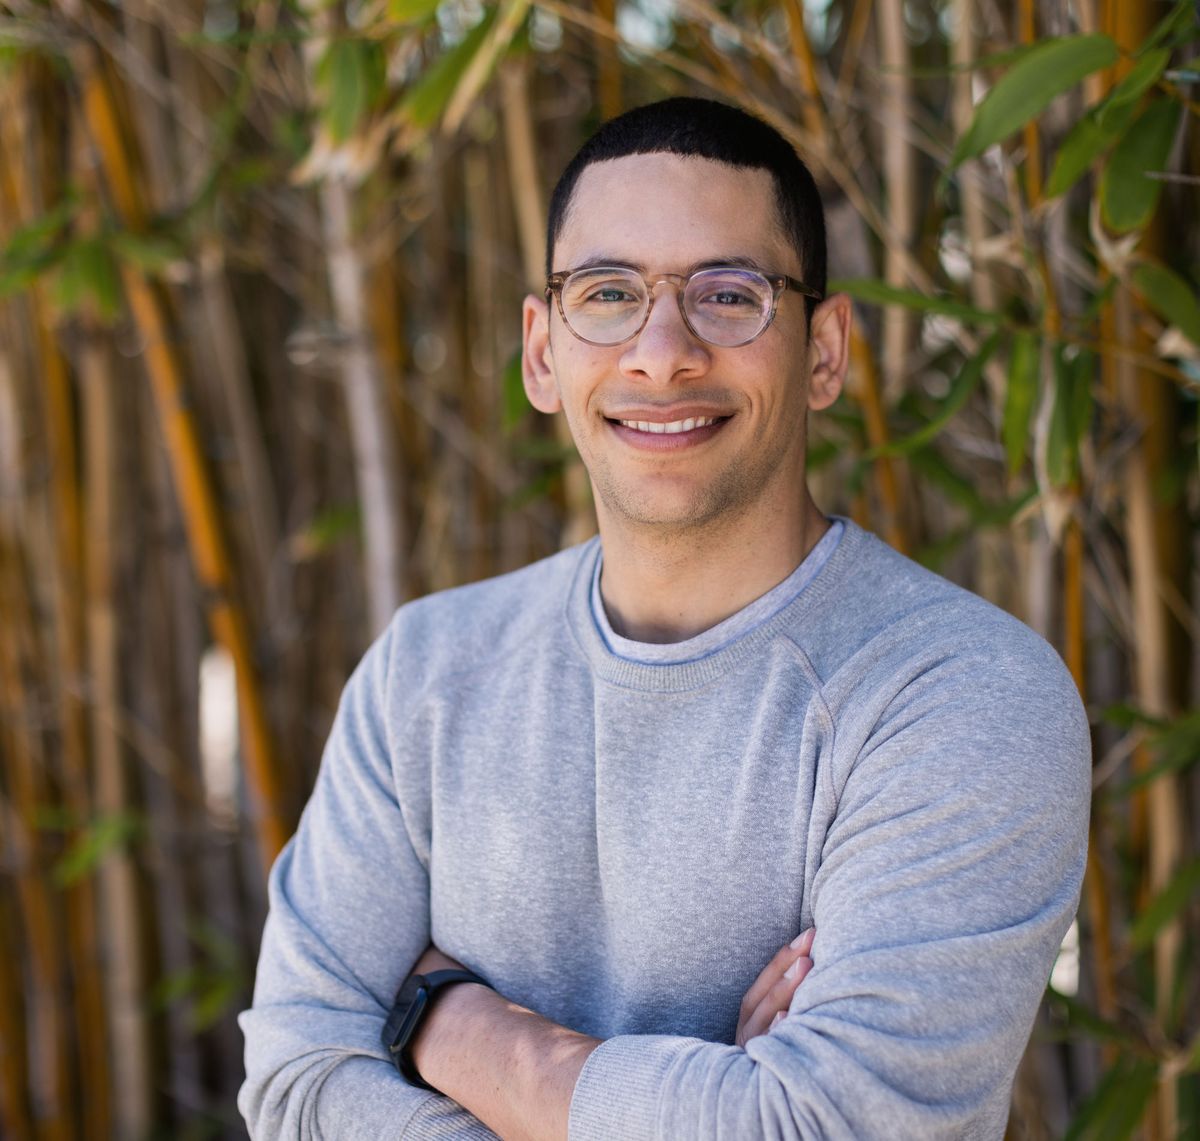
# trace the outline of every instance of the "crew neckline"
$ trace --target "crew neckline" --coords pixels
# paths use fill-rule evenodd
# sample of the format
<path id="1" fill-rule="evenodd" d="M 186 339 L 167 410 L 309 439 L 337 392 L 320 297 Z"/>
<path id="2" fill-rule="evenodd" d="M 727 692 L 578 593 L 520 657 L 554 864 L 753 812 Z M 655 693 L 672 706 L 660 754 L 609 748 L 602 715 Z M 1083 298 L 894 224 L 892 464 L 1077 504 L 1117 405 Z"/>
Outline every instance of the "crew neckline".
<path id="1" fill-rule="evenodd" d="M 847 518 L 831 515 L 830 522 L 841 522 L 841 532 L 811 579 L 797 593 L 747 631 L 699 657 L 690 657 L 686 660 L 651 663 L 627 659 L 614 652 L 605 641 L 592 610 L 592 588 L 602 554 L 598 536 L 583 546 L 566 600 L 566 617 L 577 644 L 598 679 L 618 686 L 652 692 L 675 692 L 697 688 L 727 673 L 758 653 L 787 625 L 803 625 L 805 614 L 818 609 L 824 600 L 848 575 L 860 549 L 873 538 Z M 672 645 L 685 646 L 693 639 Z"/>
<path id="2" fill-rule="evenodd" d="M 592 620 L 608 651 L 624 661 L 650 666 L 675 665 L 698 661 L 715 653 L 755 630 L 792 602 L 819 573 L 824 564 L 836 549 L 844 531 L 844 521 L 834 518 L 824 534 L 792 572 L 773 587 L 718 623 L 689 638 L 674 642 L 652 643 L 627 638 L 615 631 L 604 606 L 600 584 L 604 564 L 602 548 L 594 560 L 589 594 Z"/>

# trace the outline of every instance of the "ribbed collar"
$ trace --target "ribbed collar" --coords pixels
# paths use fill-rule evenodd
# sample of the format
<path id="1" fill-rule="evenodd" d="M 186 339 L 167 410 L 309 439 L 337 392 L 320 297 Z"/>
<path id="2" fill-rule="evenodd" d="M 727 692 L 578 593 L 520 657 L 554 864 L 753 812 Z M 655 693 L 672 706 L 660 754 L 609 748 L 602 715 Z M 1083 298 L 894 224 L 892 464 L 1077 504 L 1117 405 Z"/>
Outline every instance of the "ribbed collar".
<path id="1" fill-rule="evenodd" d="M 597 630 L 591 613 L 590 588 L 600 550 L 599 538 L 592 540 L 581 548 L 565 604 L 567 623 L 577 644 L 597 679 L 620 687 L 651 692 L 680 692 L 698 688 L 739 668 L 744 663 L 761 654 L 783 629 L 802 629 L 852 572 L 870 535 L 848 519 L 843 519 L 845 530 L 837 547 L 815 578 L 787 606 L 737 640 L 698 660 L 666 664 L 646 664 L 629 661 L 612 653 Z"/>

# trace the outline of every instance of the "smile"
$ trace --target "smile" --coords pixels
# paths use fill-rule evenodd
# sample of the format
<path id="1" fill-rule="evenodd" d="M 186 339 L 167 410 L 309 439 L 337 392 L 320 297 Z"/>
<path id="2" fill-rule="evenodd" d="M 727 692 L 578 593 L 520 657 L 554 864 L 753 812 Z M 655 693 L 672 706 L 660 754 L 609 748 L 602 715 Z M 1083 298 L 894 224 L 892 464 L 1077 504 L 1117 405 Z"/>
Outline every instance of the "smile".
<path id="1" fill-rule="evenodd" d="M 656 422 L 625 420 L 616 421 L 624 427 L 639 431 L 660 434 L 677 434 L 691 431 L 697 428 L 706 427 L 716 422 L 717 417 L 697 417 L 669 422 Z"/>

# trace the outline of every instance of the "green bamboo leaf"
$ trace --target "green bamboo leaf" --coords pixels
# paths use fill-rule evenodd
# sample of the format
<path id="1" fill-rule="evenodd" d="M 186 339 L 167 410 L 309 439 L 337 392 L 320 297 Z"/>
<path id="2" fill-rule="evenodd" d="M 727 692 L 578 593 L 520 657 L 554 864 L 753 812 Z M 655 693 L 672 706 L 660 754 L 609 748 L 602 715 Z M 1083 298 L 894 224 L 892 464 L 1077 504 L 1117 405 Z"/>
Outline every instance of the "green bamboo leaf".
<path id="1" fill-rule="evenodd" d="M 1142 227 L 1148 223 L 1155 210 L 1162 187 L 1161 181 L 1148 177 L 1148 173 L 1160 172 L 1166 164 L 1182 112 L 1182 106 L 1173 100 L 1161 99 L 1151 103 L 1126 132 L 1109 157 L 1099 187 L 1102 216 L 1110 230 L 1121 233 Z"/>
<path id="2" fill-rule="evenodd" d="M 65 887 L 90 874 L 111 851 L 130 846 L 142 836 L 145 820 L 140 814 L 127 811 L 119 811 L 96 817 L 90 821 L 53 868 L 53 879 L 58 886 Z"/>
<path id="3" fill-rule="evenodd" d="M 1160 22 L 1140 47 L 1138 55 L 1154 50 L 1161 44 L 1166 44 L 1169 48 L 1194 39 L 1196 19 L 1194 0 L 1176 0 L 1174 7 Z"/>
<path id="4" fill-rule="evenodd" d="M 361 513 L 356 504 L 332 507 L 320 512 L 289 537 L 288 544 L 289 555 L 294 562 L 302 562 L 316 558 L 331 548 L 344 537 L 356 535 L 361 526 Z"/>
<path id="5" fill-rule="evenodd" d="M 1052 484 L 1057 487 L 1067 486 L 1077 475 L 1080 443 L 1090 423 L 1092 406 L 1092 393 L 1091 382 L 1093 359 L 1090 354 L 1082 353 L 1070 356 L 1060 350 L 1055 359 L 1055 393 L 1047 444 L 1047 468 Z"/>
<path id="6" fill-rule="evenodd" d="M 1152 1059 L 1121 1056 L 1108 1071 L 1093 1094 L 1077 1114 L 1064 1137 L 1064 1141 L 1125 1141 L 1134 1133 L 1157 1086 L 1159 1066 Z"/>
<path id="7" fill-rule="evenodd" d="M 1085 172 L 1100 154 L 1115 142 L 1127 129 L 1136 112 L 1136 104 L 1130 101 L 1112 109 L 1106 101 L 1086 113 L 1074 126 L 1058 149 L 1054 165 L 1043 192 L 1048 199 L 1066 192 Z"/>
<path id="8" fill-rule="evenodd" d="M 1107 114 L 1129 103 L 1134 103 L 1159 80 L 1171 55 L 1167 49 L 1157 49 L 1143 54 L 1130 71 L 1113 90 L 1105 101 L 1105 109 L 1101 115 Z"/>
<path id="9" fill-rule="evenodd" d="M 400 115 L 419 128 L 428 129 L 436 124 L 453 94 L 463 73 L 481 47 L 498 11 L 498 7 L 490 7 L 482 21 L 474 27 L 462 41 L 435 61 L 405 95 L 399 106 Z"/>
<path id="10" fill-rule="evenodd" d="M 89 302 L 102 320 L 111 321 L 119 315 L 121 308 L 121 289 L 118 273 L 110 252 L 105 243 L 98 238 L 84 238 L 72 242 L 67 248 L 52 284 L 51 295 L 55 303 L 66 312 L 74 312 Z"/>
<path id="11" fill-rule="evenodd" d="M 1187 1057 L 1184 1070 L 1185 1073 L 1195 1073 L 1200 1072 L 1200 1032 L 1193 1039 L 1190 1047 L 1187 1051 Z"/>
<path id="12" fill-rule="evenodd" d="M 1150 304 L 1168 323 L 1176 326 L 1196 345 L 1200 346 L 1200 304 L 1197 300 L 1196 292 L 1187 281 L 1165 266 L 1152 263 L 1141 263 L 1134 268 L 1132 276 L 1134 285 Z"/>
<path id="13" fill-rule="evenodd" d="M 908 455 L 927 444 L 940 433 L 959 412 L 980 382 L 985 367 L 996 347 L 999 339 L 999 333 L 993 333 L 975 356 L 967 361 L 935 416 L 914 433 L 879 448 L 870 449 L 863 458 L 869 461 L 881 456 Z"/>
<path id="14" fill-rule="evenodd" d="M 1103 711 L 1105 720 L 1126 732 L 1138 728 L 1147 728 L 1146 745 L 1155 758 L 1155 763 L 1128 780 L 1107 789 L 1105 799 L 1116 802 L 1124 799 L 1134 792 L 1164 775 L 1183 772 L 1200 763 L 1200 709 L 1194 710 L 1170 721 L 1149 717 L 1136 707 L 1120 703 Z"/>
<path id="15" fill-rule="evenodd" d="M 1037 399 L 1040 352 L 1038 337 L 1031 333 L 1023 331 L 1016 334 L 1013 340 L 1007 377 L 1002 432 L 1009 476 L 1016 475 L 1026 459 L 1030 425 Z"/>
<path id="16" fill-rule="evenodd" d="M 527 418 L 531 407 L 525 392 L 523 379 L 521 354 L 519 350 L 510 358 L 502 374 L 502 425 L 505 431 L 510 431 Z"/>
<path id="17" fill-rule="evenodd" d="M 973 474 L 963 474 L 947 461 L 945 456 L 939 449 L 918 449 L 909 457 L 908 462 L 915 474 L 920 477 L 921 484 L 936 487 L 949 499 L 963 507 L 972 519 L 981 517 L 990 507 L 980 494 L 978 478 Z"/>
<path id="18" fill-rule="evenodd" d="M 1120 56 L 1113 39 L 1103 35 L 1053 37 L 1040 42 L 1017 62 L 992 88 L 977 107 L 972 121 L 958 143 L 949 166 L 951 171 L 968 158 L 979 155 L 990 146 L 999 142 L 1041 113 L 1054 97 L 1066 91 L 1091 73 L 1114 64 Z"/>
<path id="19" fill-rule="evenodd" d="M 168 238 L 122 231 L 108 235 L 109 246 L 119 259 L 128 261 L 146 273 L 159 274 L 184 257 L 183 252 Z"/>
<path id="20" fill-rule="evenodd" d="M 1102 1018 L 1077 999 L 1048 986 L 1046 995 L 1052 1009 L 1057 1007 L 1066 1024 L 1066 1037 L 1074 1037 L 1081 1034 L 1098 1041 L 1115 1043 L 1130 1048 L 1136 1048 L 1138 1044 L 1127 1031 L 1118 1025 Z"/>
<path id="21" fill-rule="evenodd" d="M 1006 317 L 1001 313 L 982 310 L 952 298 L 932 296 L 890 285 L 876 279 L 839 279 L 828 282 L 829 292 L 844 292 L 862 302 L 882 305 L 895 304 L 918 311 L 941 314 L 984 325 L 1002 323 Z"/>
<path id="22" fill-rule="evenodd" d="M 65 252 L 62 237 L 74 214 L 77 204 L 69 198 L 25 226 L 13 231 L 0 251 L 0 298 L 27 288 L 43 273 L 58 264 Z"/>
<path id="23" fill-rule="evenodd" d="M 387 9 L 389 18 L 393 21 L 404 24 L 420 24 L 432 17 L 436 12 L 441 0 L 388 0 Z"/>
<path id="24" fill-rule="evenodd" d="M 1159 931 L 1195 901 L 1200 889 L 1200 858 L 1195 858 L 1178 869 L 1170 881 L 1149 904 L 1130 927 L 1130 941 L 1135 950 L 1144 950 L 1151 945 Z"/>
<path id="25" fill-rule="evenodd" d="M 377 102 L 385 83 L 386 63 L 382 45 L 372 40 L 346 38 L 333 40 L 317 69 L 318 81 L 327 93 L 327 100 L 322 119 L 335 141 L 344 141 L 350 137 L 364 116 Z"/>

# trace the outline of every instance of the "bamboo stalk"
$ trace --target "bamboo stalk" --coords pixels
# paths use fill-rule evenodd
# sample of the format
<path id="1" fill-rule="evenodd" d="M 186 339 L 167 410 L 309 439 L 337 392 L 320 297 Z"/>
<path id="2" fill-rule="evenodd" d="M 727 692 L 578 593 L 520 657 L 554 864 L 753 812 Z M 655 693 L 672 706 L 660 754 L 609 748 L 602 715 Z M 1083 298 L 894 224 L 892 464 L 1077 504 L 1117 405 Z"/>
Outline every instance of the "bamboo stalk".
<path id="1" fill-rule="evenodd" d="M 114 595 L 114 552 L 111 544 L 116 533 L 115 444 L 119 429 L 112 405 L 116 380 L 98 327 L 85 328 L 85 340 L 79 358 L 86 465 L 87 513 L 88 526 L 86 591 L 92 707 L 92 736 L 97 810 L 104 815 L 132 815 L 138 808 L 126 770 L 124 751 L 111 712 L 120 705 L 118 623 Z M 113 1136 L 132 1139 L 146 1136 L 152 1125 L 152 1066 L 147 1020 L 148 991 L 140 928 L 138 892 L 132 854 L 120 848 L 104 854 L 99 870 L 107 948 L 105 979 L 113 1071 L 114 1113 Z"/>
<path id="2" fill-rule="evenodd" d="M 905 28 L 904 0 L 877 0 L 875 8 L 881 54 L 880 91 L 880 123 L 889 239 L 885 244 L 883 277 L 888 284 L 901 288 L 908 286 L 908 251 L 914 243 L 916 224 L 917 167 L 915 151 L 908 137 L 913 116 L 911 61 Z M 884 307 L 881 355 L 884 393 L 893 401 L 905 386 L 908 376 L 908 358 L 916 328 L 912 313 L 904 307 L 893 305 Z"/>
<path id="3" fill-rule="evenodd" d="M 528 66 L 523 60 L 515 59 L 500 74 L 507 167 L 519 236 L 526 289 L 540 296 L 545 278 L 545 217 L 533 118 L 528 96 Z M 564 489 L 567 508 L 561 543 L 565 547 L 581 541 L 595 533 L 596 525 L 590 483 L 583 464 L 567 463 L 564 472 Z M 555 438 L 566 449 L 573 445 L 564 417 L 555 418 Z"/>
<path id="4" fill-rule="evenodd" d="M 52 329 L 44 287 L 38 282 L 27 295 L 35 341 L 49 484 L 49 548 L 40 561 L 52 600 L 52 633 L 57 663 L 50 672 L 62 738 L 59 764 L 64 802 L 76 829 L 82 829 L 91 815 L 85 712 L 82 696 L 84 641 L 79 586 L 81 582 L 81 516 L 77 484 L 77 459 L 74 440 L 74 402 L 67 364 Z M 97 1056 L 95 1066 L 81 1068 L 80 1077 L 84 1094 L 80 1111 L 85 1136 L 100 1138 L 107 1136 L 110 1110 L 104 1028 L 104 1008 L 94 882 L 84 876 L 65 890 L 66 938 L 75 984 L 72 991 L 81 1057 Z M 63 176 L 55 167 L 56 147 L 45 137 L 57 128 L 44 118 L 34 124 L 20 112 L 37 157 L 37 164 L 5 163 L 5 197 L 16 206 L 15 216 L 29 223 L 56 198 Z M 27 61 L 25 95 L 30 107 L 45 105 L 50 77 L 38 61 Z M 46 202 L 38 203 L 35 174 Z M 10 137 L 4 150 L 18 154 Z"/>
<path id="5" fill-rule="evenodd" d="M 30 711 L 37 707 L 37 698 L 28 692 L 25 677 L 31 659 L 36 659 L 36 637 L 30 627 L 32 612 L 17 552 L 7 535 L 0 531 L 0 612 L 4 617 L 5 637 L 0 638 L 0 702 L 5 713 L 7 774 L 13 806 L 15 877 L 26 942 L 27 996 L 26 1038 L 30 1065 L 32 1115 L 37 1136 L 45 1141 L 66 1141 L 76 1135 L 70 1093 L 73 1075 L 62 946 L 63 940 L 56 895 L 48 881 L 46 851 L 33 824 L 49 803 L 45 782 L 47 760 L 38 729 L 31 722 Z"/>
<path id="6" fill-rule="evenodd" d="M 871 449 L 881 449 L 889 442 L 890 436 L 879 372 L 873 353 L 860 325 L 856 322 L 852 325 L 850 342 L 853 384 L 851 393 L 863 409 L 868 442 Z M 831 154 L 830 128 L 820 97 L 815 60 L 798 0 L 789 0 L 785 10 L 788 19 L 789 35 L 803 87 L 809 98 L 811 128 L 823 155 Z M 910 546 L 903 519 L 897 466 L 891 456 L 879 455 L 873 462 L 872 469 L 882 512 L 882 530 L 887 541 L 901 552 L 908 552 Z"/>
<path id="7" fill-rule="evenodd" d="M 21 984 L 20 969 L 24 956 L 18 942 L 19 916 L 9 897 L 13 867 L 9 866 L 0 889 L 0 928 L 6 932 L 4 951 L 0 956 L 0 1130 L 13 1141 L 34 1141 L 34 1129 L 29 1101 L 30 1077 L 27 1053 L 26 1003 Z M 0 799 L 0 811 L 10 820 L 16 813 L 6 795 Z M 4 832 L 10 836 L 20 825 L 14 821 L 5 824 Z M 0 758 L 10 754 L 0 735 Z M 12 844 L 6 846 L 11 852 Z"/>
<path id="8" fill-rule="evenodd" d="M 164 435 L 199 580 L 206 591 L 206 608 L 214 638 L 228 649 L 235 661 L 249 783 L 255 798 L 255 822 L 263 868 L 268 868 L 290 833 L 279 763 L 275 752 L 246 620 L 235 598 L 229 554 L 220 525 L 215 493 L 208 478 L 197 429 L 184 396 L 183 374 L 171 338 L 164 302 L 141 273 L 126 261 L 120 270 L 126 295 L 144 346 L 144 358 Z M 84 117 L 118 213 L 130 230 L 143 231 L 146 221 L 144 207 L 105 78 L 90 44 L 78 45 L 77 64 L 82 83 Z"/>
<path id="9" fill-rule="evenodd" d="M 1143 428 L 1138 446 L 1130 452 L 1122 474 L 1126 508 L 1125 529 L 1137 639 L 1132 647 L 1138 704 L 1147 716 L 1165 718 L 1175 713 L 1179 692 L 1172 646 L 1172 620 L 1163 596 L 1172 580 L 1185 590 L 1183 538 L 1155 491 L 1169 467 L 1179 421 L 1172 408 L 1174 394 L 1158 379 L 1122 360 L 1117 362 L 1118 393 L 1127 418 Z M 1147 791 L 1148 889 L 1154 895 L 1164 888 L 1181 862 L 1186 847 L 1178 778 L 1169 772 L 1152 781 Z M 1162 1034 L 1171 1034 L 1171 1010 L 1183 941 L 1183 924 L 1179 916 L 1162 928 L 1153 944 L 1155 1009 Z M 1114 4 L 1105 10 L 1105 29 L 1115 40 L 1125 56 L 1110 76 L 1114 84 L 1131 68 L 1132 54 L 1152 28 L 1157 14 L 1149 5 Z M 1125 283 L 1119 283 L 1112 303 L 1117 340 L 1129 345 L 1145 341 L 1135 296 Z M 1164 1070 L 1156 1102 L 1158 1135 L 1175 1138 L 1179 1126 L 1178 1080 Z M 1145 255 L 1163 257 L 1166 253 L 1161 211 L 1142 236 L 1140 248 Z M 1134 757 L 1140 767 L 1149 761 L 1143 748 Z"/>
<path id="10" fill-rule="evenodd" d="M 994 279 L 981 264 L 981 252 L 988 237 L 989 231 L 983 200 L 982 165 L 976 160 L 970 160 L 961 167 L 958 174 L 965 236 L 971 257 L 971 293 L 974 303 L 980 308 L 991 311 L 997 308 L 997 299 Z M 976 0 L 955 0 L 955 33 L 951 40 L 951 61 L 958 69 L 953 78 L 951 108 L 955 134 L 961 138 L 974 115 L 973 82 L 971 67 L 975 58 L 975 44 L 973 24 Z"/>
<path id="11" fill-rule="evenodd" d="M 872 352 L 861 329 L 856 323 L 851 329 L 850 348 L 854 382 L 854 394 L 863 409 L 868 444 L 873 449 L 884 447 L 890 439 L 883 399 L 882 388 Z M 899 482 L 895 464 L 890 456 L 879 455 L 873 465 L 882 511 L 882 532 L 888 543 L 904 554 L 909 552 L 910 548 L 903 519 Z"/>
<path id="12" fill-rule="evenodd" d="M 346 179 L 332 174 L 323 181 L 320 192 L 331 291 L 337 321 L 345 342 L 340 367 L 349 413 L 360 502 L 363 514 L 367 590 L 371 636 L 381 633 L 401 600 L 400 587 L 404 577 L 402 561 L 406 543 L 399 504 L 400 480 L 380 366 L 371 340 L 365 284 L 366 272 L 353 237 L 351 191 Z"/>
<path id="13" fill-rule="evenodd" d="M 600 21 L 612 28 L 614 33 L 612 37 L 596 34 L 593 38 L 593 49 L 596 57 L 598 98 L 601 117 L 608 120 L 619 114 L 623 108 L 621 84 L 621 66 L 616 50 L 616 0 L 593 0 L 593 6 Z"/>
<path id="14" fill-rule="evenodd" d="M 801 0 L 785 0 L 784 7 L 792 53 L 797 65 L 801 85 L 804 95 L 803 114 L 808 131 L 815 138 L 821 138 L 824 142 L 825 130 L 825 114 L 816 73 L 816 61 L 807 31 Z"/>

